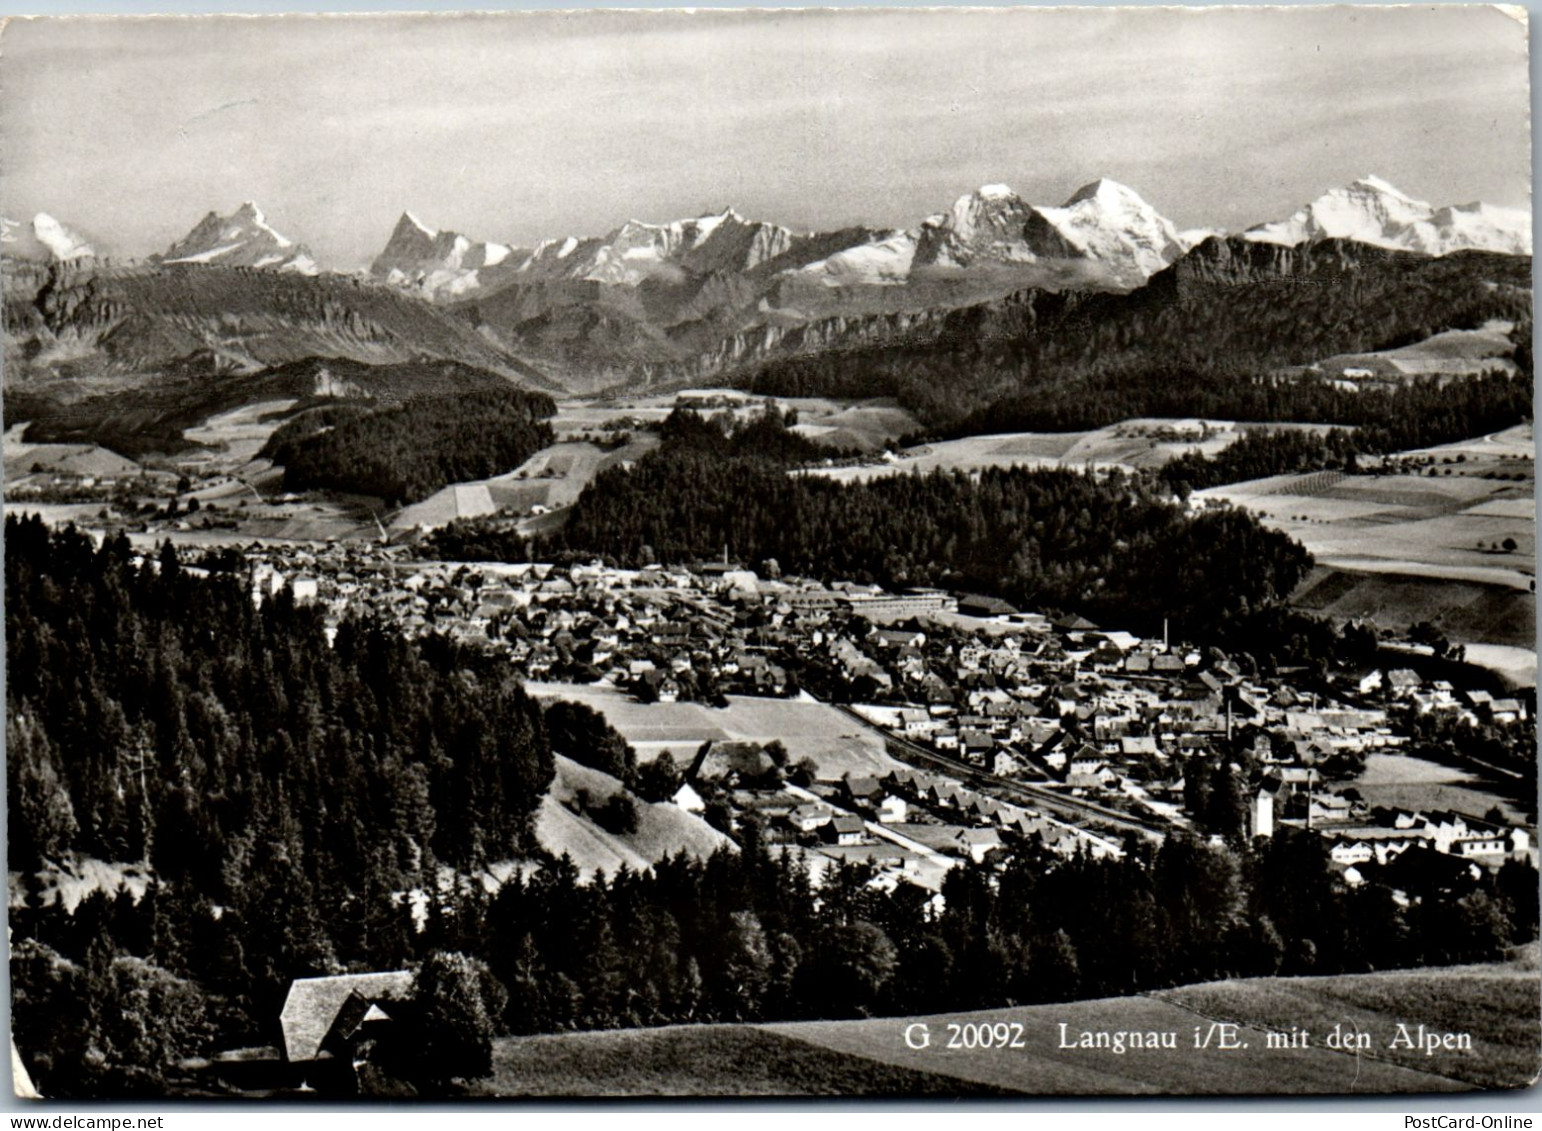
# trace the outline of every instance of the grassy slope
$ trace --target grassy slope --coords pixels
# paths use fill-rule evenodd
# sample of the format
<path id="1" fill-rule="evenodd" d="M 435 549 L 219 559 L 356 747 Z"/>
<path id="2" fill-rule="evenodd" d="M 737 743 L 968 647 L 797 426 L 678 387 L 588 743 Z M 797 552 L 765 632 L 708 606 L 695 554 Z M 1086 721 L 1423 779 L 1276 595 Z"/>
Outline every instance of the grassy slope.
<path id="1" fill-rule="evenodd" d="M 737 1026 L 683 1026 L 660 1029 L 517 1038 L 499 1041 L 494 1051 L 494 1077 L 473 1087 L 472 1093 L 491 1096 L 688 1096 L 717 1095 L 942 1096 L 1003 1094 L 1003 1090 L 984 1084 L 965 1083 L 943 1075 L 883 1063 L 858 1055 L 843 1055 L 761 1029 Z"/>
<path id="2" fill-rule="evenodd" d="M 1332 1094 L 1350 1092 L 1414 1092 L 1462 1090 L 1463 1084 L 1437 1075 L 1352 1058 L 1325 1049 L 1267 1050 L 1263 1032 L 1244 1028 L 1238 1038 L 1249 1047 L 1230 1051 L 1193 1049 L 1195 1025 L 1208 1027 L 1209 1021 L 1181 1006 L 1146 996 L 936 1016 L 922 1019 L 931 1027 L 934 1045 L 926 1050 L 910 1050 L 901 1039 L 908 1020 L 880 1019 L 856 1022 L 818 1022 L 774 1028 L 839 1052 L 864 1052 L 892 1064 L 941 1072 L 965 1080 L 1037 1095 L 1174 1094 Z M 1108 1049 L 1061 1049 L 1059 1024 L 1065 1022 L 1073 1044 L 1081 1031 L 1176 1032 L 1177 1049 L 1129 1049 L 1121 1054 Z M 977 1023 L 984 1021 L 1022 1022 L 1024 1049 L 946 1049 L 948 1022 Z"/>
<path id="3" fill-rule="evenodd" d="M 571 802 L 581 788 L 587 790 L 596 804 L 624 788 L 617 779 L 558 755 L 556 759 L 556 777 L 537 814 L 536 833 L 542 847 L 556 855 L 567 852 L 584 876 L 598 869 L 613 875 L 623 863 L 635 870 L 643 869 L 665 857 L 684 851 L 703 858 L 730 841 L 700 818 L 669 802 L 651 804 L 633 797 L 638 819 L 636 831 L 622 835 L 609 833 L 588 818 L 571 811 L 564 803 Z"/>
<path id="4" fill-rule="evenodd" d="M 1346 977 L 1259 980 L 1245 983 L 1227 982 L 1169 991 L 1163 997 L 1209 1016 L 1217 1016 L 1282 1030 L 1297 1025 L 1324 1036 L 1337 1025 L 1370 1033 L 1376 1059 L 1421 1071 L 1431 1071 L 1484 1088 L 1520 1088 L 1535 1079 L 1542 1064 L 1538 1033 L 1538 977 L 1534 971 L 1479 968 L 1462 974 L 1449 970 L 1405 971 Z M 1386 1048 L 1401 1021 L 1416 1041 L 1419 1023 L 1432 1030 L 1471 1033 L 1473 1050 L 1426 1054 L 1422 1049 Z"/>
<path id="5" fill-rule="evenodd" d="M 749 1094 L 964 1095 L 996 1090 L 1029 1094 L 1283 1094 L 1412 1093 L 1526 1086 L 1539 1071 L 1538 979 L 1534 950 L 1524 961 L 1489 966 L 1318 978 L 1227 981 L 1139 997 L 1025 1007 L 923 1018 L 791 1023 L 765 1026 L 694 1026 L 511 1039 L 498 1044 L 495 1077 L 480 1090 L 495 1095 L 670 1095 Z M 1059 1048 L 1061 1021 L 1074 1037 L 1080 1030 L 1176 1031 L 1177 1050 L 1087 1050 Z M 950 1050 L 945 1047 L 949 1022 L 1022 1022 L 1024 1049 Z M 1399 1024 L 1472 1033 L 1473 1052 L 1436 1052 L 1386 1049 Z M 1213 1020 L 1237 1022 L 1246 1050 L 1194 1049 L 1194 1029 Z M 1373 1046 L 1358 1056 L 1321 1047 L 1336 1022 L 1372 1033 Z M 1287 1030 L 1294 1024 L 1312 1033 L 1312 1048 L 1266 1049 L 1265 1029 Z M 907 1048 L 903 1030 L 916 1019 L 930 1025 L 934 1045 L 924 1051 Z"/>

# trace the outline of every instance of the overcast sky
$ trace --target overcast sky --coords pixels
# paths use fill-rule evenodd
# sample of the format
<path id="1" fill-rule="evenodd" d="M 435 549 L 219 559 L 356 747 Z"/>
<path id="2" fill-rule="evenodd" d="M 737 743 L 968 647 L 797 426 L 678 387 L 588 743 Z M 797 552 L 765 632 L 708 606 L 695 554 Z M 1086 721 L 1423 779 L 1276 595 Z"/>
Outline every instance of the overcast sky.
<path id="1" fill-rule="evenodd" d="M 803 229 L 862 223 L 908 227 L 979 184 L 1004 181 L 1035 203 L 1056 203 L 1099 175 L 1126 182 L 1181 227 L 1237 228 L 1286 215 L 1324 190 L 1372 172 L 1435 204 L 1481 200 L 1527 207 L 1530 161 L 1524 27 L 1494 8 L 1420 8 L 1062 10 L 544 13 L 483 16 L 12 20 L 0 44 L 0 213 L 17 218 L 46 210 L 123 257 L 161 251 L 211 209 L 224 213 L 254 198 L 277 229 L 309 245 L 325 266 L 360 267 L 382 247 L 403 208 L 433 225 L 524 245 L 555 235 L 603 233 L 625 219 L 664 220 L 736 206 L 741 213 Z"/>

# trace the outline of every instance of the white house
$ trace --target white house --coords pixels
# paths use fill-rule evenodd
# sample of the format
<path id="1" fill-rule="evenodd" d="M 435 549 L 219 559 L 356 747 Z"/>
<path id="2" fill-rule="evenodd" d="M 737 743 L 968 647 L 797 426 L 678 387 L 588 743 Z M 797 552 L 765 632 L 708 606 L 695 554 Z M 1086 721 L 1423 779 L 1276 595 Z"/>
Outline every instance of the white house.
<path id="1" fill-rule="evenodd" d="M 687 812 L 694 813 L 702 813 L 705 809 L 705 801 L 689 782 L 683 784 L 675 793 L 672 798 L 673 802 L 679 807 Z"/>

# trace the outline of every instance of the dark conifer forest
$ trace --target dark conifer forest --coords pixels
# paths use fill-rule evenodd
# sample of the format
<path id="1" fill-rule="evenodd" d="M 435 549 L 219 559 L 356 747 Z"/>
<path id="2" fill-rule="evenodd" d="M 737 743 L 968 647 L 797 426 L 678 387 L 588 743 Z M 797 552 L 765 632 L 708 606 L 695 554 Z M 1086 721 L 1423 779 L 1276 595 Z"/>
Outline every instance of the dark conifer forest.
<path id="1" fill-rule="evenodd" d="M 388 407 L 365 407 L 347 403 L 306 413 L 276 430 L 262 452 L 285 468 L 284 485 L 287 490 L 326 489 L 381 497 L 391 506 L 417 501 L 454 482 L 484 478 L 510 471 L 554 439 L 546 420 L 556 412 L 550 396 L 510 388 L 418 396 Z"/>
<path id="2" fill-rule="evenodd" d="M 1235 420 L 1362 423 L 1354 391 L 1335 390 L 1325 382 L 1282 380 L 1281 375 L 1333 356 L 1401 347 L 1450 329 L 1475 328 L 1493 319 L 1512 322 L 1517 369 L 1531 375 L 1530 259 L 1471 251 L 1433 258 L 1331 239 L 1309 248 L 1281 249 L 1234 238 L 1208 241 L 1129 294 L 1052 293 L 1030 290 L 949 313 L 926 340 L 844 349 L 765 363 L 734 374 L 735 383 L 758 393 L 786 396 L 896 397 L 919 416 L 927 434 L 941 436 L 1029 430 L 1062 431 L 1096 428 L 1134 417 L 1206 417 Z"/>
<path id="3" fill-rule="evenodd" d="M 937 585 L 1000 596 L 1025 608 L 1073 611 L 1135 630 L 1160 629 L 1163 616 L 1176 619 L 1195 638 L 1216 632 L 1230 619 L 1287 595 L 1311 566 L 1302 547 L 1236 510 L 1192 513 L 1170 501 L 1170 490 L 1136 476 L 1019 469 L 890 477 L 843 485 L 815 475 L 790 474 L 785 431 L 774 411 L 725 435 L 721 425 L 678 410 L 665 424 L 663 445 L 634 466 L 603 471 L 577 501 L 568 524 L 542 552 L 591 553 L 629 564 L 694 561 L 728 553 L 754 565 L 773 558 L 785 571 L 832 579 L 847 578 L 895 587 Z M 435 537 L 435 551 L 451 561 L 521 556 L 523 546 L 491 524 L 455 523 Z"/>

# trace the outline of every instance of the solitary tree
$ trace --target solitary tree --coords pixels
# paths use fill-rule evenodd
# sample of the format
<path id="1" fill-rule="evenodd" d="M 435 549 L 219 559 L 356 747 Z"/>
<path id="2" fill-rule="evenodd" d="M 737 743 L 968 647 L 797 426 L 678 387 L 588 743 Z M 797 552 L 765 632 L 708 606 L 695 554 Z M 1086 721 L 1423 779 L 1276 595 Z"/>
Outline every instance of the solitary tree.
<path id="1" fill-rule="evenodd" d="M 492 1041 L 496 1031 L 495 1018 L 502 1015 L 508 993 L 483 962 L 457 952 L 436 951 L 428 956 L 417 973 L 412 999 L 418 1011 L 420 1037 L 415 1068 L 420 1080 L 434 1090 L 444 1091 L 454 1079 L 470 1080 L 491 1075 Z"/>

